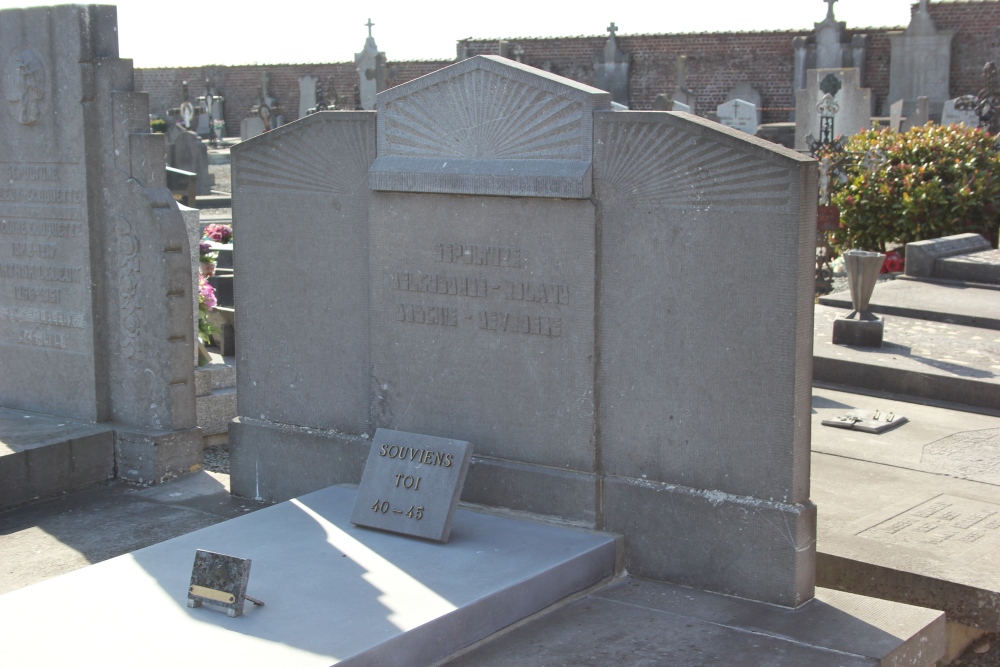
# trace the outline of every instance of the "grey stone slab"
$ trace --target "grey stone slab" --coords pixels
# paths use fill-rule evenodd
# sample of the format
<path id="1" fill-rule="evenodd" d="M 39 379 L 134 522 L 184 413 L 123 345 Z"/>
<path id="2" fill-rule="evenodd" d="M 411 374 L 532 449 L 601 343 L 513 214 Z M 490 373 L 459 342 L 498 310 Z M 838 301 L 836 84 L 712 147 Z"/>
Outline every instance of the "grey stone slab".
<path id="1" fill-rule="evenodd" d="M 229 422 L 237 416 L 237 394 L 235 386 L 227 388 L 211 390 L 210 394 L 197 397 L 198 423 L 202 437 L 227 433 Z"/>
<path id="2" fill-rule="evenodd" d="M 180 431 L 161 431 L 146 429 L 122 428 L 115 429 L 115 459 L 118 477 L 140 484 L 156 484 L 185 473 L 198 470 L 201 466 L 203 445 L 201 430 L 196 427 Z"/>
<path id="3" fill-rule="evenodd" d="M 239 249 L 234 258 L 234 297 L 241 324 L 237 330 L 238 402 L 240 415 L 250 418 L 355 433 L 368 433 L 370 376 L 368 345 L 368 286 L 367 171 L 375 155 L 375 115 L 368 112 L 320 112 L 233 148 L 234 224 L 239 227 Z M 299 232 L 288 236 L 283 243 L 274 243 L 274 220 L 294 220 Z M 308 280 L 273 280 L 288 270 L 290 261 L 299 267 L 310 267 Z M 289 324 L 295 322 L 294 342 L 288 338 Z M 308 359 L 304 364 L 303 351 L 321 350 Z"/>
<path id="4" fill-rule="evenodd" d="M 875 348 L 881 347 L 884 335 L 884 320 L 876 318 L 871 320 L 849 319 L 845 316 L 836 318 L 833 323 L 833 331 L 832 342 L 837 345 L 848 345 L 860 347 Z"/>
<path id="5" fill-rule="evenodd" d="M 886 464 L 819 453 L 813 455 L 813 496 L 822 511 L 818 532 L 817 578 L 821 585 L 946 611 L 950 620 L 991 631 L 1000 630 L 1000 567 L 995 556 L 1000 548 L 1000 486 L 914 470 Z M 993 460 L 1000 460 L 994 447 Z"/>
<path id="6" fill-rule="evenodd" d="M 353 524 L 447 543 L 450 535 L 453 517 L 465 480 L 472 454 L 472 445 L 467 442 L 378 428 L 373 439 L 351 517 Z"/>
<path id="7" fill-rule="evenodd" d="M 935 263 L 935 277 L 947 280 L 953 280 L 996 285 L 1000 285 L 1000 250 L 991 249 L 945 258 L 938 258 Z"/>
<path id="8" fill-rule="evenodd" d="M 930 667 L 944 653 L 944 617 L 943 613 L 821 589 L 815 600 L 798 609 L 789 610 L 672 585 L 633 578 L 587 596 L 443 663 L 450 667 L 508 665 L 563 667 L 615 665 L 626 667 L 667 664 L 683 667 L 700 667 L 706 665 L 739 665 L 749 667 L 822 667 L 899 666 L 908 665 Z"/>
<path id="9" fill-rule="evenodd" d="M 871 311 L 880 314 L 941 322 L 1000 331 L 1000 291 L 983 289 L 967 285 L 950 284 L 916 280 L 892 280 L 879 282 L 875 288 L 869 306 Z M 838 292 L 819 297 L 818 304 L 848 309 L 852 308 L 849 292 Z"/>
<path id="10" fill-rule="evenodd" d="M 110 428 L 73 420 L 61 419 L 39 414 L 3 409 L 0 413 L 0 508 L 6 508 L 32 500 L 88 487 L 114 477 L 114 433 Z"/>
<path id="11" fill-rule="evenodd" d="M 388 193 L 374 193 L 371 212 L 371 342 L 375 395 L 373 406 L 377 426 L 474 442 L 478 455 L 593 473 L 595 452 L 593 395 L 595 207 L 590 201 Z M 483 366 L 498 370 L 483 378 Z"/>
<path id="12" fill-rule="evenodd" d="M 610 536 L 462 511 L 456 515 L 451 543 L 444 545 L 353 527 L 348 520 L 356 492 L 350 489 L 331 488 L 179 537 L 109 561 L 0 596 L 0 620 L 5 628 L 5 657 L 21 665 L 47 665 L 94 659 L 108 665 L 132 665 L 139 654 L 148 665 L 174 665 L 189 659 L 194 645 L 201 660 L 216 662 L 237 660 L 244 665 L 426 665 L 615 573 L 615 539 Z M 253 559 L 247 594 L 266 602 L 266 607 L 248 608 L 238 620 L 210 608 L 189 609 L 185 606 L 194 550 L 201 548 Z M 123 586 L 144 600 L 144 614 L 105 593 L 109 588 Z M 55 626 L 49 610 L 52 597 L 60 599 L 64 622 L 59 624 L 60 642 L 42 640 Z M 184 636 L 185 642 L 162 643 L 163 636 Z M 115 651 L 106 649 L 113 639 Z"/>
<path id="13" fill-rule="evenodd" d="M 987 408 L 995 408 L 1000 402 L 1000 335 L 994 330 L 899 317 L 887 317 L 882 348 L 859 348 L 832 344 L 833 320 L 844 312 L 839 308 L 817 305 L 815 309 L 816 326 L 815 331 L 813 373 L 815 380 L 843 385 Z"/>
<path id="14" fill-rule="evenodd" d="M 906 244 L 906 275 L 914 277 L 934 278 L 937 259 L 990 250 L 991 246 L 985 238 L 978 234 L 966 233 L 914 242 Z"/>
<path id="15" fill-rule="evenodd" d="M 256 420 L 241 415 L 229 424 L 231 485 L 233 494 L 242 497 L 272 501 L 283 501 L 330 485 L 343 483 L 356 484 L 360 482 L 369 448 L 369 440 L 365 437 L 324 430 Z"/>
<path id="16" fill-rule="evenodd" d="M 498 56 L 476 56 L 378 94 L 378 156 L 371 170 L 370 184 L 373 190 L 466 194 L 585 198 L 591 195 L 592 111 L 610 109 L 610 94 Z"/>
<path id="17" fill-rule="evenodd" d="M 606 477 L 603 482 L 604 527 L 625 536 L 625 567 L 631 574 L 795 608 L 810 600 L 814 594 L 816 509 L 809 501 L 794 505 L 640 480 Z"/>
<path id="18" fill-rule="evenodd" d="M 938 30 L 925 4 L 921 3 L 914 12 L 910 23 L 905 31 L 892 31 L 887 34 L 891 44 L 889 101 L 904 100 L 906 115 L 910 115 L 919 97 L 928 97 L 929 112 L 938 118 L 941 113 L 944 103 L 949 97 L 949 87 L 953 30 Z"/>
<path id="19" fill-rule="evenodd" d="M 618 112 L 598 115 L 595 183 L 602 202 L 598 386 L 600 390 L 601 459 L 607 474 L 669 483 L 794 504 L 808 499 L 808 427 L 792 415 L 809 408 L 811 344 L 815 230 L 815 163 L 792 151 L 709 121 L 675 113 Z M 767 285 L 766 295 L 750 298 L 706 259 L 709 252 L 747 259 L 740 271 L 747 284 Z M 773 313 L 784 313 L 779 324 Z"/>

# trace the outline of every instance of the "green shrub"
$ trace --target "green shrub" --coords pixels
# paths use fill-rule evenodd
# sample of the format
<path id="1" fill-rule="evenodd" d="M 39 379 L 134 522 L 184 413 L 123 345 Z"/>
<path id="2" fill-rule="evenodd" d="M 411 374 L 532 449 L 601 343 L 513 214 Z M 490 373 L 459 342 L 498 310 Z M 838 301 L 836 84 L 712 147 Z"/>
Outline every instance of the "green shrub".
<path id="1" fill-rule="evenodd" d="M 831 200 L 841 211 L 841 227 L 832 234 L 831 242 L 839 251 L 851 248 L 885 251 L 887 244 L 898 244 L 968 232 L 984 234 L 995 246 L 1000 222 L 1000 155 L 993 137 L 981 130 L 959 126 L 924 125 L 900 134 L 885 128 L 868 130 L 849 138 L 845 147 L 850 156 L 844 168 L 846 179 L 834 179 Z M 884 156 L 885 162 L 872 170 L 869 154 L 874 148 Z"/>
<path id="2" fill-rule="evenodd" d="M 155 133 L 164 133 L 167 128 L 167 124 L 166 120 L 160 119 L 154 119 L 150 121 L 151 131 Z"/>

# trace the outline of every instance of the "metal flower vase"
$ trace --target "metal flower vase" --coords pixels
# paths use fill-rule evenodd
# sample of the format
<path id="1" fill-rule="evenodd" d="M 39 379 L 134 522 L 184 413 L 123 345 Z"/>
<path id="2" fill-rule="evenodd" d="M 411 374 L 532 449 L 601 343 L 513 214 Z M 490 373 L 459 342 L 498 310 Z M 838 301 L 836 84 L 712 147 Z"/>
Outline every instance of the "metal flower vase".
<path id="1" fill-rule="evenodd" d="M 884 321 L 873 314 L 869 309 L 869 304 L 885 258 L 883 253 L 859 250 L 849 250 L 843 254 L 851 296 L 853 310 L 847 316 L 835 319 L 833 333 L 833 343 L 865 347 L 881 347 L 884 333 Z"/>

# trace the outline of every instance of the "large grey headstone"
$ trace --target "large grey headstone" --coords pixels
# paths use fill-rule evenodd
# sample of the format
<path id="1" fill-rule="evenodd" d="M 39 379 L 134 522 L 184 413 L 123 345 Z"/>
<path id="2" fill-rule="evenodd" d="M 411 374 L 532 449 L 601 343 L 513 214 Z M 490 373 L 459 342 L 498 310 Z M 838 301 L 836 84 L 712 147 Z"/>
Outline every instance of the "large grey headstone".
<path id="1" fill-rule="evenodd" d="M 304 485 L 359 481 L 374 429 L 385 428 L 475 443 L 476 451 L 462 498 L 470 502 L 547 515 L 624 534 L 629 572 L 789 606 L 799 605 L 812 597 L 815 510 L 808 500 L 809 412 L 816 175 L 813 160 L 690 114 L 611 111 L 610 94 L 501 58 L 480 55 L 379 94 L 377 134 L 373 114 L 320 113 L 234 148 L 234 217 L 241 231 L 237 265 L 239 418 L 231 430 L 233 492 L 275 499 L 301 493 Z M 273 219 L 293 220 L 302 232 L 273 243 Z M 290 255 L 296 257 L 300 279 L 291 284 L 273 277 Z M 717 269 L 718 256 L 734 258 L 743 281 Z M 299 332 L 288 346 L 288 322 Z"/>
<path id="2" fill-rule="evenodd" d="M 356 68 L 359 78 L 359 92 L 361 109 L 370 110 L 375 109 L 376 95 L 387 88 L 388 70 L 385 53 L 379 51 L 375 42 L 370 33 L 362 50 L 355 55 Z"/>
<path id="3" fill-rule="evenodd" d="M 149 132 L 148 96 L 132 91 L 132 61 L 118 59 L 116 8 L 108 6 L 66 6 L 0 10 L 0 67 L 3 95 L 0 124 L 0 238 L 0 353 L 0 405 L 93 421 L 115 421 L 124 429 L 148 429 L 142 434 L 195 427 L 191 263 L 185 224 L 166 185 L 163 137 Z M 119 448 L 141 438 L 118 437 Z"/>
<path id="4" fill-rule="evenodd" d="M 971 233 L 961 234 L 915 242 L 906 244 L 906 255 L 905 272 L 907 276 L 926 278 L 938 278 L 988 283 L 1000 283 L 1000 255 L 982 235 Z"/>
<path id="5" fill-rule="evenodd" d="M 889 96 L 886 103 L 904 100 L 904 116 L 914 113 L 918 97 L 928 97 L 930 117 L 940 117 L 944 103 L 949 97 L 951 57 L 951 47 L 954 30 L 937 30 L 925 3 L 921 2 L 914 12 L 910 23 L 905 31 L 888 32 L 891 45 Z"/>
<path id="6" fill-rule="evenodd" d="M 869 127 L 871 120 L 871 91 L 867 88 L 861 88 L 859 84 L 861 73 L 856 67 L 845 69 L 817 69 L 807 71 L 806 89 L 796 91 L 796 115 L 795 146 L 797 150 L 803 150 L 807 148 L 806 136 L 811 134 L 815 139 L 820 137 L 820 116 L 817 107 L 826 93 L 822 89 L 823 81 L 833 76 L 839 86 L 833 97 L 840 109 L 834 118 L 834 134 L 848 137 Z"/>

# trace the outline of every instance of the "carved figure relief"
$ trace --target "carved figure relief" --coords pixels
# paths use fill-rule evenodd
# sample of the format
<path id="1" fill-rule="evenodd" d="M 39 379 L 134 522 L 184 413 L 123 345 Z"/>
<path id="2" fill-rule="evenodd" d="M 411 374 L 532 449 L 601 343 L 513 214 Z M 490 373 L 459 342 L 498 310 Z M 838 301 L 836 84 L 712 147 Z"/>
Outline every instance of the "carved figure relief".
<path id="1" fill-rule="evenodd" d="M 4 96 L 10 104 L 10 110 L 15 119 L 23 125 L 31 125 L 37 122 L 41 115 L 42 102 L 45 96 L 46 75 L 44 63 L 38 53 L 29 47 L 19 46 L 10 53 L 5 63 L 3 73 L 3 84 Z"/>

